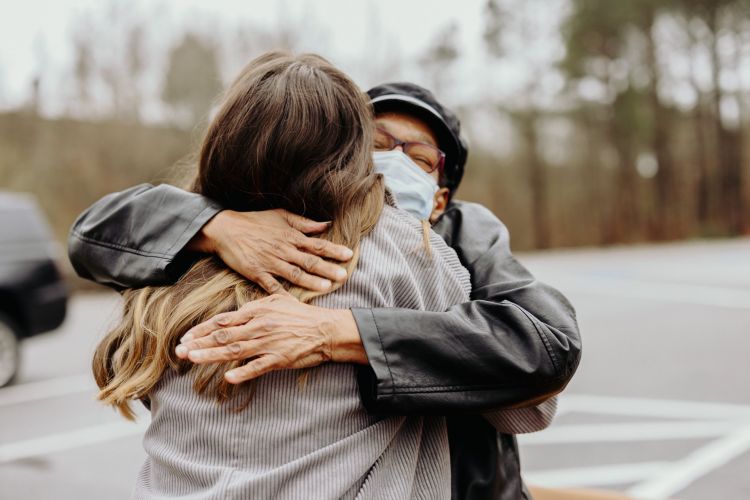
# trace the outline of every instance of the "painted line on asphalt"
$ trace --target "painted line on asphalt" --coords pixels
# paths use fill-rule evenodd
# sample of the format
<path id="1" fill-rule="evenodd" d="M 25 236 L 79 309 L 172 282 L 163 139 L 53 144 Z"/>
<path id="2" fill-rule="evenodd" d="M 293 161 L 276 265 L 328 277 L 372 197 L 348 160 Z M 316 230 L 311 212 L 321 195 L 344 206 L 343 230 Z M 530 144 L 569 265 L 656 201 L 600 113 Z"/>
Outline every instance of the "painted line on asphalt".
<path id="1" fill-rule="evenodd" d="M 684 489 L 699 478 L 716 469 L 721 467 L 736 457 L 745 453 L 750 449 L 750 426 L 745 426 L 696 450 L 683 459 L 673 463 L 666 472 L 633 487 L 629 490 L 629 494 L 637 498 L 650 499 L 657 499 L 668 498 Z"/>
<path id="2" fill-rule="evenodd" d="M 739 425 L 737 421 L 669 421 L 662 422 L 568 425 L 553 426 L 540 433 L 524 435 L 518 435 L 518 441 L 525 445 L 542 445 L 580 443 L 657 441 L 665 440 L 711 438 L 724 435 L 737 429 Z"/>
<path id="3" fill-rule="evenodd" d="M 577 412 L 625 416 L 636 416 L 662 418 L 712 419 L 728 420 L 733 419 L 750 419 L 750 406 L 738 404 L 655 399 L 618 397 L 580 394 L 562 394 L 559 400 L 559 410 L 569 413 Z"/>
<path id="4" fill-rule="evenodd" d="M 88 392 L 94 394 L 97 389 L 91 374 L 80 374 L 75 375 L 16 385 L 0 389 L 0 407 L 59 397 L 74 394 Z"/>
<path id="5" fill-rule="evenodd" d="M 737 309 L 750 309 L 750 291 L 723 287 L 641 281 L 618 278 L 598 278 L 593 280 L 573 279 L 569 280 L 563 279 L 558 280 L 558 288 L 567 293 L 581 293 L 610 296 L 643 300 L 650 300 L 683 303 L 714 307 Z"/>
<path id="6" fill-rule="evenodd" d="M 32 457 L 47 455 L 53 453 L 138 435 L 143 434 L 148 426 L 148 422 L 136 423 L 122 421 L 109 423 L 68 432 L 54 434 L 38 438 L 0 445 L 0 464 L 6 463 Z"/>
<path id="7" fill-rule="evenodd" d="M 611 465 L 545 470 L 523 474 L 525 482 L 534 486 L 558 488 L 604 486 L 626 484 L 652 477 L 670 468 L 670 462 L 642 462 L 639 463 L 615 464 Z"/>

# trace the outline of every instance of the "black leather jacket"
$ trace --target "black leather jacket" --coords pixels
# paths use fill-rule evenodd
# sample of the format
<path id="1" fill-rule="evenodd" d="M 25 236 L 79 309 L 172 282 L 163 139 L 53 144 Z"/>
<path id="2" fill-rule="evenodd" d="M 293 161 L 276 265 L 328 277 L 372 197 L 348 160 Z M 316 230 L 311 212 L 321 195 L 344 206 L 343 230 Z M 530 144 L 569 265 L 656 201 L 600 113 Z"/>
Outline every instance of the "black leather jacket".
<path id="1" fill-rule="evenodd" d="M 359 388 L 365 407 L 374 414 L 447 414 L 452 466 L 453 499 L 520 499 L 528 495 L 521 481 L 516 437 L 499 433 L 477 413 L 485 410 L 533 405 L 563 390 L 576 370 L 580 357 L 581 344 L 573 308 L 558 291 L 537 281 L 510 253 L 508 229 L 489 211 L 477 204 L 454 201 L 434 228 L 453 247 L 472 276 L 472 300 L 441 313 L 399 309 L 352 309 L 370 364 L 359 371 Z M 194 257 L 181 249 L 222 208 L 202 197 L 167 185 L 142 185 L 106 196 L 83 213 L 72 227 L 69 239 L 69 257 L 79 275 L 116 288 L 171 283 L 189 266 Z"/>

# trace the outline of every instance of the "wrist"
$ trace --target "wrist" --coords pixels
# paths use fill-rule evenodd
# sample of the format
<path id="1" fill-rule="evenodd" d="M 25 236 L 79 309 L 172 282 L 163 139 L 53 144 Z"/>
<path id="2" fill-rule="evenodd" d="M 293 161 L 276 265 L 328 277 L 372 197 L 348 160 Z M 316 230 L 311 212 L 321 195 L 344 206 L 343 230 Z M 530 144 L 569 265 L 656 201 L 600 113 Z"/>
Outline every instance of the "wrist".
<path id="1" fill-rule="evenodd" d="M 350 310 L 331 310 L 326 321 L 324 321 L 323 329 L 328 340 L 328 358 L 334 362 L 346 363 L 367 364 L 368 360 L 359 332 L 357 325 Z"/>
<path id="2" fill-rule="evenodd" d="M 193 238 L 189 242 L 186 247 L 190 251 L 208 254 L 215 254 L 217 250 L 217 246 L 218 236 L 221 232 L 221 227 L 224 220 L 227 216 L 227 209 L 219 212 L 205 224 Z"/>

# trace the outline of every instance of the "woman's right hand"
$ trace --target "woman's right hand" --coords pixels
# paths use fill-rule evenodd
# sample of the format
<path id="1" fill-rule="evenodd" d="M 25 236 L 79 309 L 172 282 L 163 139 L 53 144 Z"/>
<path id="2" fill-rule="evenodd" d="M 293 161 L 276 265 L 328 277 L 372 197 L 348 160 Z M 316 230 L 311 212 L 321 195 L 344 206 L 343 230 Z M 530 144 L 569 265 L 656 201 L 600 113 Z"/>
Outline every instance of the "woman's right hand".
<path id="1" fill-rule="evenodd" d="M 265 289 L 270 294 L 286 292 L 275 277 L 281 277 L 298 286 L 315 291 L 326 291 L 332 287 L 332 281 L 340 281 L 346 278 L 345 268 L 322 258 L 345 262 L 352 258 L 352 250 L 322 239 L 308 236 L 325 231 L 330 225 L 325 222 L 317 222 L 281 209 L 265 211 L 251 212 L 221 211 L 209 221 L 187 246 L 188 250 L 215 254 L 229 267 Z"/>

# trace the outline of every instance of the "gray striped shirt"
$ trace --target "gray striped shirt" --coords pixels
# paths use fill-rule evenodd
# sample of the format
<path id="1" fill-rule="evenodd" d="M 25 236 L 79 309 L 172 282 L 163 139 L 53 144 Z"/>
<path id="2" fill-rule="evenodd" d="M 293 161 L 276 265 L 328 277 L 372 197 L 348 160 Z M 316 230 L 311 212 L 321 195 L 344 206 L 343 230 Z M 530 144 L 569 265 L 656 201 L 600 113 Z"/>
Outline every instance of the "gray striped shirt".
<path id="1" fill-rule="evenodd" d="M 354 365 L 328 363 L 312 369 L 303 388 L 298 382 L 300 372 L 292 370 L 273 372 L 258 379 L 252 400 L 246 409 L 237 413 L 217 404 L 216 400 L 193 392 L 193 376 L 167 372 L 151 396 L 151 424 L 143 439 L 147 458 L 136 480 L 135 498 L 245 499 L 249 498 L 314 499 L 356 498 L 365 499 L 450 498 L 450 458 L 444 417 L 379 417 L 368 414 L 360 403 Z M 408 214 L 387 205 L 374 231 L 362 240 L 359 266 L 341 289 L 313 301 L 316 305 L 333 308 L 399 307 L 442 312 L 451 306 L 468 300 L 471 280 L 455 254 L 435 233 L 430 233 L 431 255 L 424 248 L 421 223 Z M 554 400 L 539 407 L 488 414 L 486 418 L 502 432 L 528 432 L 548 425 L 554 412 Z"/>

